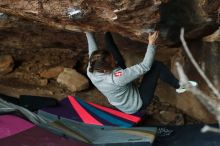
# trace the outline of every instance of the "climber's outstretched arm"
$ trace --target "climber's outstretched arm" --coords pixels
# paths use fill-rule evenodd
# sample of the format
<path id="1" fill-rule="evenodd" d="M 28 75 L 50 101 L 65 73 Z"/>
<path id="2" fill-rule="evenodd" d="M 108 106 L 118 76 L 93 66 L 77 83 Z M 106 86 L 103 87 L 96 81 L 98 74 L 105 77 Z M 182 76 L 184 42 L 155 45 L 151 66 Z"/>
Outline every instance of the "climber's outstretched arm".
<path id="1" fill-rule="evenodd" d="M 89 57 L 90 57 L 92 53 L 98 49 L 97 46 L 95 38 L 92 32 L 85 32 L 86 34 L 88 45 L 88 49 Z"/>

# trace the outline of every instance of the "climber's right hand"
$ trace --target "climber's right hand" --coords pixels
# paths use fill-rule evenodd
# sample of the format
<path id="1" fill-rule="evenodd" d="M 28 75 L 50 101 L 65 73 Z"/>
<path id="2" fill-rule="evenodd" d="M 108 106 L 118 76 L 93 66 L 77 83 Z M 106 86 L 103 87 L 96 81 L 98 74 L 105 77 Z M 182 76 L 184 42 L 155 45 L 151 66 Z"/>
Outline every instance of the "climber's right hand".
<path id="1" fill-rule="evenodd" d="M 159 35 L 159 31 L 156 31 L 152 33 L 149 33 L 148 39 L 149 43 L 149 44 L 154 45 L 156 42 Z"/>

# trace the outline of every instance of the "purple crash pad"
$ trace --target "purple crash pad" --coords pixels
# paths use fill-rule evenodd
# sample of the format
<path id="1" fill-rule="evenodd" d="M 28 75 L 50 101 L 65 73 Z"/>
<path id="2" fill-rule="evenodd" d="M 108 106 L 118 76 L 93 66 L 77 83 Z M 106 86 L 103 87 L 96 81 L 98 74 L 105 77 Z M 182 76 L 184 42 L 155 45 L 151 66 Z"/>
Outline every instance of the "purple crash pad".
<path id="1" fill-rule="evenodd" d="M 41 128 L 37 127 L 33 127 L 33 128 L 27 130 L 19 133 L 15 135 L 2 139 L 1 138 L 0 145 L 3 146 L 88 146 L 90 145 L 74 140 L 69 140 L 59 136 L 55 135 L 52 133 Z"/>
<path id="2" fill-rule="evenodd" d="M 67 96 L 69 97 L 64 99 L 60 102 L 60 106 L 54 107 L 45 108 L 38 110 L 38 114 L 49 119 L 51 121 L 59 119 L 70 121 L 75 121 L 82 122 L 87 124 L 91 124 L 105 126 L 110 126 L 127 127 L 131 127 L 135 125 L 140 122 L 142 118 L 145 114 L 145 111 L 140 111 L 134 114 L 130 115 L 122 112 L 116 109 L 113 109 L 89 102 L 84 101 L 79 99 L 72 96 Z"/>
<path id="3" fill-rule="evenodd" d="M 0 139 L 16 134 L 36 126 L 31 123 L 23 119 L 16 116 L 10 115 L 1 115 L 0 118 Z"/>

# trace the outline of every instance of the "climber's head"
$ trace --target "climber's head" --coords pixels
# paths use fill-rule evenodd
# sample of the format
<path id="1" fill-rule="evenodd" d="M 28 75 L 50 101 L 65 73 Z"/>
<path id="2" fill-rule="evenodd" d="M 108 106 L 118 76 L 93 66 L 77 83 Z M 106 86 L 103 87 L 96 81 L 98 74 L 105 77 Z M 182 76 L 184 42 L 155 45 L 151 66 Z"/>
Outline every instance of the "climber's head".
<path id="1" fill-rule="evenodd" d="M 110 73 L 116 66 L 116 65 L 113 58 L 112 54 L 106 50 L 97 50 L 95 51 L 91 54 L 89 62 L 90 62 L 90 66 L 89 71 L 91 72 L 98 71 L 96 72 L 106 73 Z"/>

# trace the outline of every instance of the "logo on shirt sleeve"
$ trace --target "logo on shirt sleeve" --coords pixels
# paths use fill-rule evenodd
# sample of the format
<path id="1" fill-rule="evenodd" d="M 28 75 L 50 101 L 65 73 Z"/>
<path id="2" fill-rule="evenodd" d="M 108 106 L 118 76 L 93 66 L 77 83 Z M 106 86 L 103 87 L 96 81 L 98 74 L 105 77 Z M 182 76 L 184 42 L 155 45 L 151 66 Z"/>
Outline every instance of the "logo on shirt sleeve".
<path id="1" fill-rule="evenodd" d="M 119 77 L 123 75 L 123 72 L 121 71 L 117 71 L 119 72 L 115 72 L 114 75 L 115 77 Z"/>

